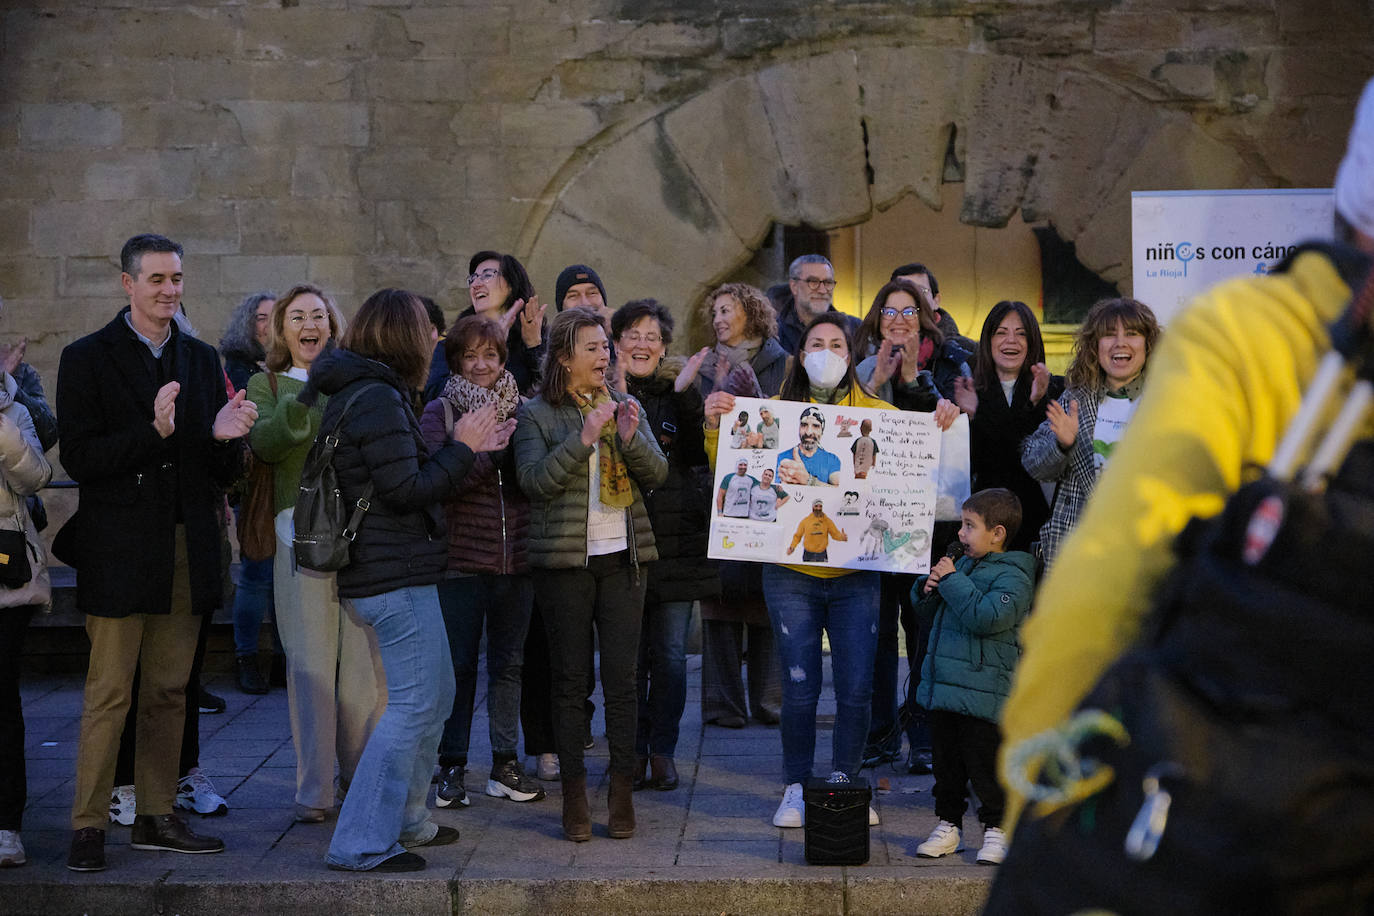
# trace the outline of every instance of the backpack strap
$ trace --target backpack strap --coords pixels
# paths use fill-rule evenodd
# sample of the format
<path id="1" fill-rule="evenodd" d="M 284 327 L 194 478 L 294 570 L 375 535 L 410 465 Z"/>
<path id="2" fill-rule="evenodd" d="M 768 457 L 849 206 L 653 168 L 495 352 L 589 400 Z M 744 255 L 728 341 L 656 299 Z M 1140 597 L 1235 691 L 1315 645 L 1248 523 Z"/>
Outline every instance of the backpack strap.
<path id="1" fill-rule="evenodd" d="M 341 535 L 343 539 L 350 542 L 354 541 L 364 516 L 370 508 L 370 501 L 374 488 L 374 482 L 369 478 L 362 493 L 356 501 L 353 512 Z M 383 387 L 381 382 L 366 384 L 353 393 L 345 403 L 331 431 L 325 438 L 326 447 L 332 452 L 338 443 L 338 434 L 342 426 L 344 418 L 351 407 L 364 392 L 373 387 Z"/>

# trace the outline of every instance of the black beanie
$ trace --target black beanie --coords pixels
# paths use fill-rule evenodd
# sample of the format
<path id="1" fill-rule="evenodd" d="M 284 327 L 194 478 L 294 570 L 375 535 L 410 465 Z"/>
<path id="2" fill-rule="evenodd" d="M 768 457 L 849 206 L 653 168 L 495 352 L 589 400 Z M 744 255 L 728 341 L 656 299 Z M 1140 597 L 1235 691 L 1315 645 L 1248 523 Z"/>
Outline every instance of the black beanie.
<path id="1" fill-rule="evenodd" d="M 562 312 L 564 299 L 571 286 L 581 283 L 589 282 L 595 285 L 601 293 L 603 299 L 609 308 L 609 298 L 606 293 L 604 285 L 596 272 L 588 266 L 580 264 L 576 264 L 564 268 L 559 274 L 556 282 L 555 297 L 556 310 Z"/>

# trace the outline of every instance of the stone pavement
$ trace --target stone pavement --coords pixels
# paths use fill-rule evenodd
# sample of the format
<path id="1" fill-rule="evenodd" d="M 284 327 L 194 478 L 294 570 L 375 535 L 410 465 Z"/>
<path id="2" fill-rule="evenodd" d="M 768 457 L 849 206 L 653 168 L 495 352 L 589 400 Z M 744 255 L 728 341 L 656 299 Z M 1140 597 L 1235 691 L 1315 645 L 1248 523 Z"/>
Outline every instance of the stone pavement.
<path id="1" fill-rule="evenodd" d="M 367 913 L 847 913 L 970 914 L 978 912 L 993 870 L 973 863 L 981 832 L 972 813 L 967 818 L 966 852 L 940 860 L 917 859 L 914 850 L 935 824 L 930 778 L 887 765 L 864 773 L 889 784 L 874 797 L 883 824 L 872 829 L 870 863 L 860 867 L 816 867 L 804 863 L 802 830 L 775 829 L 770 819 L 782 793 L 780 740 L 776 729 L 754 724 L 739 730 L 702 725 L 700 717 L 700 656 L 690 656 L 688 702 L 676 759 L 683 784 L 673 792 L 636 792 L 637 836 L 613 841 L 606 834 L 606 747 L 600 711 L 595 720 L 596 747 L 587 753 L 594 828 L 591 842 L 576 845 L 561 838 L 559 786 L 547 782 L 548 798 L 523 805 L 483 794 L 488 759 L 484 672 L 479 690 L 468 785 L 472 807 L 436 811 L 436 819 L 462 832 L 456 845 L 423 850 L 429 868 L 410 875 L 353 874 L 326 870 L 323 858 L 333 826 L 293 824 L 294 757 L 283 689 L 255 698 L 238 692 L 229 674 L 218 676 L 207 685 L 229 702 L 225 714 L 201 716 L 202 766 L 231 807 L 227 817 L 189 818 L 195 830 L 225 838 L 225 854 L 198 856 L 132 851 L 127 827 L 109 827 L 106 872 L 79 875 L 64 868 L 82 686 L 78 675 L 29 675 L 23 686 L 30 799 L 22 832 L 30 864 L 0 871 L 0 913 L 362 914 Z M 828 771 L 830 730 L 823 724 L 817 748 L 817 773 Z M 833 697 L 827 685 L 821 709 L 823 723 L 833 721 Z"/>

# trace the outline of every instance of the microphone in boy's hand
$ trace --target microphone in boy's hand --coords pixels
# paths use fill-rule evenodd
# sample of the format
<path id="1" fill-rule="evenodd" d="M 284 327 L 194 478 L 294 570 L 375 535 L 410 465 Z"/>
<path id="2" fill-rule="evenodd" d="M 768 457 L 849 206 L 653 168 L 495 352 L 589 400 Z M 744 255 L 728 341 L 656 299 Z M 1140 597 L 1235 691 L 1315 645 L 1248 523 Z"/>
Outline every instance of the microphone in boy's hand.
<path id="1" fill-rule="evenodd" d="M 964 555 L 965 549 L 963 544 L 956 539 L 949 544 L 945 552 L 944 556 L 952 560 L 956 561 Z"/>

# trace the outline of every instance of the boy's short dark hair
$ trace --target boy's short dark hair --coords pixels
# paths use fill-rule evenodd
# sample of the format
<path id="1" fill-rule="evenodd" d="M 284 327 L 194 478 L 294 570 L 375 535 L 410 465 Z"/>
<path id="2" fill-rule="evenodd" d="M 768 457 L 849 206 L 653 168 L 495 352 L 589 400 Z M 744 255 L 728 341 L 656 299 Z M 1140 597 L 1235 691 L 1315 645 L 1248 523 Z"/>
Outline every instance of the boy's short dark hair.
<path id="1" fill-rule="evenodd" d="M 980 516 L 989 529 L 1001 525 L 1006 531 L 1006 542 L 1013 540 L 1019 530 L 1022 517 L 1022 508 L 1018 497 L 1007 488 L 990 488 L 973 493 L 963 504 L 962 508 Z"/>

